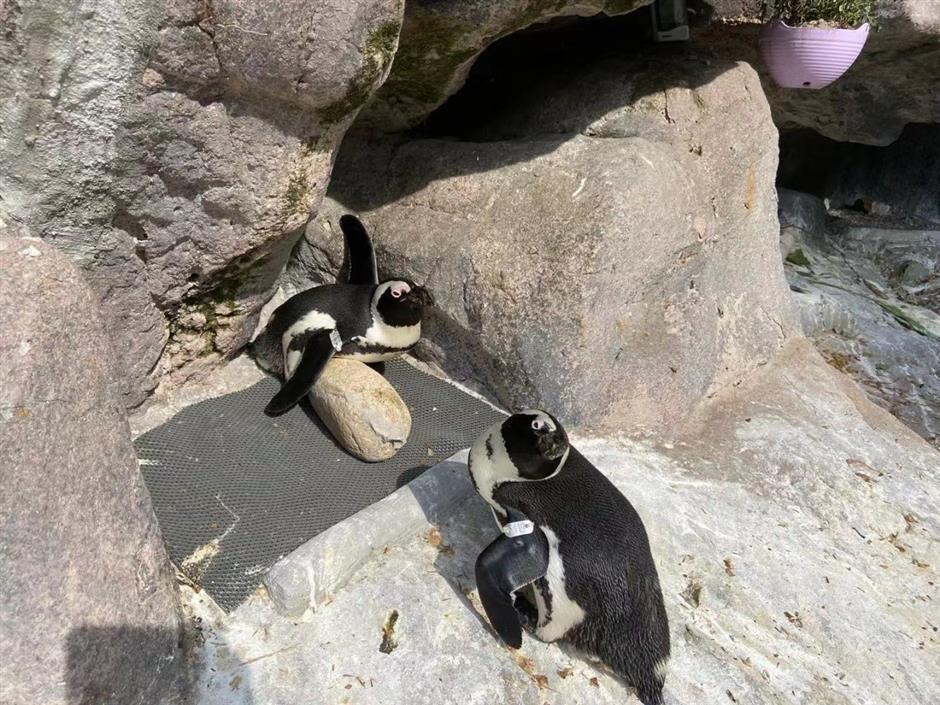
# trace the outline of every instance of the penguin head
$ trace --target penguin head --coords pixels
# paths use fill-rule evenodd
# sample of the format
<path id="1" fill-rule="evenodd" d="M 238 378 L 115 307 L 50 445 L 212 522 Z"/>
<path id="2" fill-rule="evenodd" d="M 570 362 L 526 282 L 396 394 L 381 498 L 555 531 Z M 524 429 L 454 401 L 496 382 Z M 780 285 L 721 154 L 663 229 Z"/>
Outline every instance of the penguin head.
<path id="1" fill-rule="evenodd" d="M 408 280 L 389 280 L 379 284 L 373 298 L 374 307 L 385 324 L 393 326 L 411 326 L 421 322 L 422 314 L 425 307 L 433 305 L 434 301 L 429 290 Z"/>
<path id="2" fill-rule="evenodd" d="M 512 415 L 502 423 L 501 432 L 506 452 L 521 478 L 531 480 L 547 479 L 559 471 L 567 458 L 569 447 L 569 440 L 563 427 L 554 416 L 542 410 L 528 409 Z"/>

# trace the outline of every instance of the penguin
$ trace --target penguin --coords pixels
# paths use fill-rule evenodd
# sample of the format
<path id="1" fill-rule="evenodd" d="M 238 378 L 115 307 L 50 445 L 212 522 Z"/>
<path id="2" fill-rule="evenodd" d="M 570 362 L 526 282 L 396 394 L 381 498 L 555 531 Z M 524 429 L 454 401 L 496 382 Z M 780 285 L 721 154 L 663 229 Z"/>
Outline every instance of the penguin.
<path id="1" fill-rule="evenodd" d="M 502 640 L 513 649 L 521 647 L 523 626 L 544 642 L 564 641 L 599 661 L 636 690 L 643 705 L 661 705 L 670 648 L 669 627 L 656 567 L 642 520 L 627 498 L 595 467 L 570 444 L 565 430 L 556 418 L 543 410 L 524 410 L 485 430 L 472 446 L 469 457 L 469 473 L 477 491 L 490 506 L 502 532 L 477 558 L 475 572 L 479 595 L 489 621 Z"/>
<path id="2" fill-rule="evenodd" d="M 277 308 L 253 347 L 258 359 L 266 362 L 271 371 L 284 374 L 285 383 L 265 407 L 265 413 L 272 416 L 283 414 L 299 402 L 312 387 L 333 356 L 357 359 L 369 364 L 381 363 L 401 355 L 414 347 L 420 338 L 423 310 L 434 303 L 429 290 L 407 279 L 378 280 L 374 251 L 369 236 L 361 222 L 348 213 L 339 219 L 345 239 L 345 260 L 341 273 L 342 283 L 317 286 L 294 295 Z"/>

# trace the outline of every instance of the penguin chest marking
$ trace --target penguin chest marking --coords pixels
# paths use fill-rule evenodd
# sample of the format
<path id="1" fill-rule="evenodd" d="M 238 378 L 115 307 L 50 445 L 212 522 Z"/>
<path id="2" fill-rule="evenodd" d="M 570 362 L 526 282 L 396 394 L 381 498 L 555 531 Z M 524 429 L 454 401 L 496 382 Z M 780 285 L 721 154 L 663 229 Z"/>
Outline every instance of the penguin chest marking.
<path id="1" fill-rule="evenodd" d="M 405 350 L 393 350 L 395 351 L 377 352 L 363 352 L 357 351 L 338 353 L 337 357 L 356 360 L 365 363 L 371 363 L 387 361 L 399 357 Z"/>
<path id="2" fill-rule="evenodd" d="M 421 324 L 419 323 L 409 326 L 391 326 L 374 317 L 372 323 L 361 338 L 361 342 L 371 346 L 381 346 L 387 348 L 403 350 L 414 346 L 419 340 L 421 333 Z"/>
<path id="3" fill-rule="evenodd" d="M 564 566 L 559 548 L 560 541 L 552 529 L 541 524 L 540 528 L 549 542 L 549 554 L 548 567 L 544 578 L 535 584 L 534 590 L 539 616 L 538 624 L 535 631 L 537 636 L 545 642 L 553 642 L 563 637 L 569 630 L 582 622 L 585 617 L 585 611 L 568 594 L 566 590 Z"/>
<path id="4" fill-rule="evenodd" d="M 374 318 L 372 323 L 363 335 L 354 337 L 351 341 L 351 349 L 340 353 L 341 357 L 353 359 L 368 363 L 386 361 L 397 357 L 416 345 L 420 337 L 421 331 L 420 323 L 410 326 L 390 326 Z"/>
<path id="5" fill-rule="evenodd" d="M 505 517 L 505 509 L 494 499 L 493 493 L 498 483 L 519 477 L 506 451 L 499 432 L 500 424 L 496 424 L 478 438 L 471 448 L 469 459 L 469 467 L 472 480 L 479 494 L 493 508 L 497 523 L 501 527 L 500 517 Z"/>
<path id="6" fill-rule="evenodd" d="M 291 342 L 297 337 L 310 331 L 336 329 L 336 320 L 330 315 L 314 309 L 299 318 L 289 326 L 282 336 L 282 349 L 284 353 L 284 366 L 285 376 L 290 376 L 296 367 L 303 353 L 303 349 L 291 348 Z"/>

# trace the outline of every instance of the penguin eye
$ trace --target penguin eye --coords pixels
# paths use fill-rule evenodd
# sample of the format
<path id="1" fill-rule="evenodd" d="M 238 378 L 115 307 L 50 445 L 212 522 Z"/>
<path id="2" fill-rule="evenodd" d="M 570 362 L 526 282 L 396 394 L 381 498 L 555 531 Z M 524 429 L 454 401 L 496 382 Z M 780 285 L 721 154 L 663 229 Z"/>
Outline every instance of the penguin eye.
<path id="1" fill-rule="evenodd" d="M 402 291 L 398 289 L 394 289 L 391 291 L 391 295 L 396 299 L 401 297 L 402 293 Z"/>
<path id="2" fill-rule="evenodd" d="M 534 419 L 531 424 L 532 429 L 536 431 L 542 431 L 546 425 L 544 421 L 540 419 Z"/>

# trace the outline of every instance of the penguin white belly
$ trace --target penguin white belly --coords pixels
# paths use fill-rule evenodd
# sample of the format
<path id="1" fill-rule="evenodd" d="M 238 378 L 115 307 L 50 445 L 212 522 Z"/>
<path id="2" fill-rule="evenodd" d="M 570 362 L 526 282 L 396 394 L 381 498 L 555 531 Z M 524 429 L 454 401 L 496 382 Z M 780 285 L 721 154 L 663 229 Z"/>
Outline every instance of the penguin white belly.
<path id="1" fill-rule="evenodd" d="M 391 326 L 373 318 L 373 322 L 361 337 L 362 342 L 370 345 L 403 350 L 414 346 L 419 340 L 421 333 L 421 323 L 409 326 Z"/>
<path id="2" fill-rule="evenodd" d="M 406 350 L 395 350 L 386 352 L 354 352 L 337 354 L 336 357 L 357 360 L 366 363 L 382 362 L 391 360 L 401 356 Z"/>
<path id="3" fill-rule="evenodd" d="M 548 526 L 539 526 L 549 542 L 549 552 L 548 567 L 544 578 L 549 594 L 547 602 L 537 583 L 534 587 L 535 598 L 539 616 L 535 634 L 543 641 L 552 642 L 562 638 L 569 630 L 582 622 L 585 616 L 584 610 L 567 594 L 565 582 L 565 571 L 559 549 L 560 542 L 556 534 Z"/>
<path id="4" fill-rule="evenodd" d="M 395 359 L 418 343 L 421 333 L 420 323 L 412 326 L 390 326 L 374 320 L 364 335 L 354 337 L 350 342 L 359 348 L 341 352 L 336 356 L 368 363 L 382 362 Z"/>

